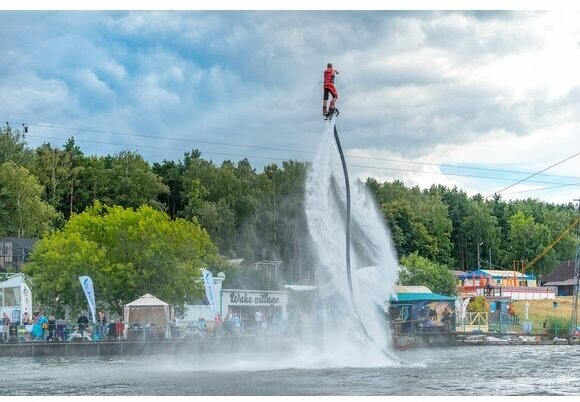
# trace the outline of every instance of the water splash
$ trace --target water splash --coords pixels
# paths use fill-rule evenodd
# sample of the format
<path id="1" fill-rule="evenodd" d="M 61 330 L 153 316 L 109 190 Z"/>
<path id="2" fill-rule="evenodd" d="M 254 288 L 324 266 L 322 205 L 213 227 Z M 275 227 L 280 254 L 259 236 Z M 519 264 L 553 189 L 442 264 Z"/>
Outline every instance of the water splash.
<path id="1" fill-rule="evenodd" d="M 305 205 L 309 231 L 318 260 L 316 269 L 321 321 L 324 327 L 322 353 L 329 351 L 335 360 L 360 365 L 377 363 L 377 355 L 385 364 L 393 361 L 381 352 L 389 345 L 389 334 L 382 309 L 397 278 L 397 261 L 390 234 L 371 194 L 359 180 L 351 184 L 351 262 L 355 303 L 361 318 L 364 330 L 360 326 L 349 293 L 345 262 L 346 245 L 345 241 L 346 221 L 346 190 L 342 168 L 333 135 L 334 123 L 330 123 L 324 134 L 308 175 L 306 185 Z M 372 341 L 364 335 L 365 329 Z"/>

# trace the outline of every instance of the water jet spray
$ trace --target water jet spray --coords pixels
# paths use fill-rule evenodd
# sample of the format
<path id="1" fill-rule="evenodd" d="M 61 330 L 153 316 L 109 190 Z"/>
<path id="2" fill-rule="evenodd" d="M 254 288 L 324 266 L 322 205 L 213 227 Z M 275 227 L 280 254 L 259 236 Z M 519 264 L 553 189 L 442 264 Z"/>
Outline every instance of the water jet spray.
<path id="1" fill-rule="evenodd" d="M 333 126 L 334 138 L 339 153 L 345 181 L 346 205 L 346 228 L 345 232 L 346 252 L 346 272 L 351 304 L 353 309 L 359 326 L 366 338 L 374 344 L 379 346 L 384 355 L 402 364 L 402 361 L 376 342 L 370 335 L 363 322 L 356 303 L 352 281 L 351 260 L 351 199 L 349 178 L 347 166 L 337 129 L 334 114 L 330 118 L 330 122 Z"/>

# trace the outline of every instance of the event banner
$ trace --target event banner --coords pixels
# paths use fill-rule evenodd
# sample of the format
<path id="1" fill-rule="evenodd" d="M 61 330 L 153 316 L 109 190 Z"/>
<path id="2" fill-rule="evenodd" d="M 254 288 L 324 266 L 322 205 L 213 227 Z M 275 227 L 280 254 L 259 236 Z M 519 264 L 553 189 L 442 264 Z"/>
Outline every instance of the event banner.
<path id="1" fill-rule="evenodd" d="M 210 271 L 203 269 L 202 274 L 204 281 L 206 297 L 211 307 L 213 317 L 215 318 L 218 312 L 216 302 L 216 298 L 215 294 L 213 277 Z"/>
<path id="2" fill-rule="evenodd" d="M 88 276 L 80 276 L 79 279 L 85 294 L 90 310 L 92 318 L 93 323 L 96 324 L 96 308 L 95 297 L 92 279 Z"/>
<path id="3" fill-rule="evenodd" d="M 29 319 L 33 310 L 32 307 L 32 300 L 31 291 L 29 287 L 24 283 L 22 283 L 20 288 L 21 294 L 21 304 L 23 311 L 22 310 L 21 322 L 24 315 L 24 314 L 28 314 Z"/>

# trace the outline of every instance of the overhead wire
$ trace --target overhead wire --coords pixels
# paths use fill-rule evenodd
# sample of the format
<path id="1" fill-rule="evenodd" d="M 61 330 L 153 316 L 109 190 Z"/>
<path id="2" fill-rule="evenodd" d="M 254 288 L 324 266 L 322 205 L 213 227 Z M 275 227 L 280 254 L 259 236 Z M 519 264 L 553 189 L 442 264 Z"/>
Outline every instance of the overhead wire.
<path id="1" fill-rule="evenodd" d="M 238 147 L 259 149 L 263 150 L 287 152 L 307 154 L 314 154 L 314 151 L 277 147 L 269 147 L 257 145 L 239 144 L 233 143 L 171 137 L 158 136 L 145 134 L 139 134 L 116 131 L 96 129 L 64 126 L 52 124 L 7 122 L 16 125 L 20 124 L 32 127 L 47 128 L 92 133 L 117 135 L 130 137 L 147 138 L 163 140 L 214 145 Z M 530 175 L 530 173 L 526 172 L 470 166 L 447 164 L 441 164 L 429 162 L 408 161 L 397 159 L 362 156 L 344 154 L 349 159 L 359 159 L 370 160 L 418 165 L 443 167 L 445 168 L 495 172 L 500 173 L 525 174 Z M 578 176 L 568 176 L 560 175 L 544 174 L 541 176 L 546 176 L 573 179 L 580 179 Z M 527 177 L 529 178 L 542 173 L 538 172 Z M 28 134 L 29 137 L 35 137 L 29 134 Z M 468 177 L 477 177 L 475 176 L 465 176 Z"/>
<path id="2" fill-rule="evenodd" d="M 474 175 L 446 172 L 441 172 L 417 170 L 379 166 L 374 166 L 351 164 L 352 167 L 359 168 L 381 170 L 415 173 L 429 174 L 484 179 L 488 180 L 511 181 L 514 179 L 509 178 L 490 176 Z M 78 142 L 93 143 L 103 145 L 111 145 L 139 149 L 147 149 L 177 151 L 183 151 L 183 148 L 164 147 L 158 146 L 126 144 L 92 140 L 74 139 Z M 235 157 L 287 161 L 288 158 L 242 154 L 222 152 L 203 151 L 204 154 L 217 155 Z M 48 136 L 41 136 L 28 134 L 28 137 L 53 140 L 60 140 L 65 141 L 69 139 L 67 138 Z M 542 184 L 550 184 L 560 186 L 563 184 L 546 181 L 542 181 L 536 180 L 529 183 Z M 573 186 L 579 183 L 566 183 L 567 186 Z M 296 160 L 300 162 L 310 162 L 307 160 Z"/>
<path id="3" fill-rule="evenodd" d="M 571 183 L 563 184 L 552 186 L 533 189 L 524 190 L 505 193 L 502 195 L 510 195 L 531 192 L 543 191 L 552 189 L 557 188 L 573 186 L 580 186 L 580 182 L 576 183 Z"/>
<path id="4" fill-rule="evenodd" d="M 577 153 L 568 157 L 549 166 L 518 181 L 506 187 L 487 196 L 485 197 L 487 198 L 501 193 L 502 192 L 519 184 L 554 167 L 559 165 L 580 155 L 580 152 Z"/>

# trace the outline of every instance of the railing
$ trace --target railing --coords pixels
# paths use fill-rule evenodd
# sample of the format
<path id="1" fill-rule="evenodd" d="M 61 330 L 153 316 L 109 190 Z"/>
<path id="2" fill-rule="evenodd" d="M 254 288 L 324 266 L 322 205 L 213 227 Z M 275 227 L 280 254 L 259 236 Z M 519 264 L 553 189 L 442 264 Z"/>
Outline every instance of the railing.
<path id="1" fill-rule="evenodd" d="M 487 312 L 466 312 L 466 320 L 469 326 L 470 325 L 487 325 L 489 320 L 489 313 Z"/>
<path id="2" fill-rule="evenodd" d="M 502 297 L 502 286 L 496 286 L 489 288 L 485 285 L 468 285 L 466 286 L 458 286 L 459 293 L 463 293 L 474 294 L 480 296 L 487 296 Z"/>
<path id="3" fill-rule="evenodd" d="M 551 299 L 555 297 L 556 293 L 552 287 L 538 287 L 516 286 L 496 286 L 489 288 L 487 286 L 473 285 L 469 285 L 467 286 L 458 286 L 459 293 L 474 294 L 480 296 L 503 297 L 509 297 L 515 300 L 526 300 Z"/>
<path id="4" fill-rule="evenodd" d="M 392 333 L 397 335 L 402 334 L 425 333 L 447 333 L 454 332 L 455 326 L 452 319 L 446 320 L 441 324 L 432 324 L 430 325 L 426 323 L 425 318 L 420 320 L 404 320 L 406 321 L 397 320 L 389 321 L 391 327 Z"/>
<path id="5" fill-rule="evenodd" d="M 471 332 L 475 330 L 479 330 L 483 332 L 487 332 L 489 325 L 489 312 L 466 312 L 465 319 L 462 320 L 460 316 L 458 320 L 457 319 L 456 327 L 458 331 L 465 332 Z"/>

